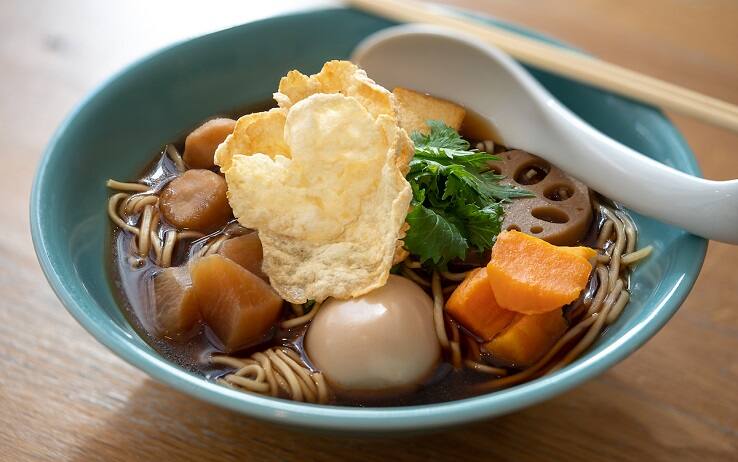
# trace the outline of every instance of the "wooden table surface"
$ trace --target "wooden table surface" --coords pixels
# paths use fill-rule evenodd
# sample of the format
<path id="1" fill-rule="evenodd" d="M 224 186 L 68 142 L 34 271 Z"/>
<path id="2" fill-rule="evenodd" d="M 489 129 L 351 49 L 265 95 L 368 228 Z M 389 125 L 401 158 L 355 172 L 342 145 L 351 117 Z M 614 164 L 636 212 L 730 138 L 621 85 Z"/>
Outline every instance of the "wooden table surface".
<path id="1" fill-rule="evenodd" d="M 67 314 L 46 283 L 34 255 L 29 234 L 28 200 L 32 176 L 45 144 L 66 113 L 102 79 L 136 57 L 171 41 L 313 3 L 293 1 L 247 2 L 126 2 L 7 0 L 0 2 L 0 140 L 3 164 L 0 170 L 0 228 L 0 461 L 41 460 L 201 460 L 457 460 L 738 460 L 738 247 L 711 243 L 701 276 L 682 309 L 656 337 L 628 359 L 592 381 L 550 401 L 492 421 L 441 434 L 409 438 L 368 440 L 309 435 L 272 427 L 188 397 L 154 381 L 102 347 Z M 738 2 L 731 0 L 690 1 L 686 0 L 584 0 L 566 1 L 458 0 L 452 3 L 472 8 L 549 33 L 614 62 L 738 103 Z M 695 151 L 707 178 L 738 178 L 738 137 L 684 118 L 673 118 Z"/>

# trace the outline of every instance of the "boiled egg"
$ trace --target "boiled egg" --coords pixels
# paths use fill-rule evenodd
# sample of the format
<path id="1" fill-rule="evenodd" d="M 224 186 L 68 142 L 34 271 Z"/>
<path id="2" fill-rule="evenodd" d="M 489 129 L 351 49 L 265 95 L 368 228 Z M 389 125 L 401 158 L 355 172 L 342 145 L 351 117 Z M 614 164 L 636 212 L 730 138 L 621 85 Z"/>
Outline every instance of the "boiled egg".
<path id="1" fill-rule="evenodd" d="M 440 347 L 434 328 L 432 300 L 421 287 L 406 278 L 390 275 L 386 285 L 361 296 L 349 300 L 327 299 L 312 321 L 306 334 L 305 347 L 309 359 L 324 375 L 330 384 L 338 389 L 376 391 L 411 387 L 421 383 L 431 374 L 440 357 Z"/>

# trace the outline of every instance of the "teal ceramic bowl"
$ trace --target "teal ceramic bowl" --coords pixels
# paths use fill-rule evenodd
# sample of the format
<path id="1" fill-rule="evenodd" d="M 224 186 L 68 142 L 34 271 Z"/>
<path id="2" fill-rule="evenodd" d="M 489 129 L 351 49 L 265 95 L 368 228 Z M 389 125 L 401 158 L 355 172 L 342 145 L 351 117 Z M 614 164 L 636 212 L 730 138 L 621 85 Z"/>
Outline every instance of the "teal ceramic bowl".
<path id="1" fill-rule="evenodd" d="M 316 73 L 327 59 L 346 58 L 362 38 L 393 23 L 349 9 L 327 9 L 277 17 L 225 30 L 174 45 L 134 63 L 99 87 L 63 123 L 49 144 L 38 171 L 31 198 L 32 234 L 38 258 L 49 282 L 67 309 L 90 333 L 113 352 L 156 379 L 183 392 L 252 417 L 286 425 L 323 430 L 362 432 L 415 431 L 440 428 L 504 414 L 537 403 L 570 389 L 621 361 L 655 334 L 679 308 L 698 275 L 706 250 L 706 241 L 659 222 L 634 214 L 640 233 L 640 245 L 654 245 L 654 254 L 637 268 L 632 278 L 632 300 L 621 317 L 584 356 L 559 372 L 513 388 L 465 400 L 422 406 L 373 409 L 310 405 L 237 392 L 202 379 L 165 360 L 144 342 L 126 321 L 115 300 L 106 271 L 106 251 L 111 230 L 105 211 L 107 197 L 106 178 L 134 179 L 160 145 L 175 138 L 205 118 L 269 99 L 280 77 L 292 69 Z M 533 71 L 534 75 L 567 106 L 599 130 L 633 148 L 675 168 L 696 175 L 700 174 L 693 155 L 680 135 L 659 111 L 553 75 Z"/>

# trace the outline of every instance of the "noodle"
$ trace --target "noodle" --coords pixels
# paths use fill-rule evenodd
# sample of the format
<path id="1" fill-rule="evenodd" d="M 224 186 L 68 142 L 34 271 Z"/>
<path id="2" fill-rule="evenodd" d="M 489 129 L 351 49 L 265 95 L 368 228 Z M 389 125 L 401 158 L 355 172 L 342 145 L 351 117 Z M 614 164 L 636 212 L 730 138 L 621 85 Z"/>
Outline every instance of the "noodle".
<path id="1" fill-rule="evenodd" d="M 171 266 L 171 262 L 172 254 L 176 240 L 177 232 L 174 230 L 168 230 L 165 234 L 165 238 L 162 251 L 161 266 L 167 267 Z"/>
<path id="2" fill-rule="evenodd" d="M 607 264 L 609 263 L 611 259 L 610 255 L 604 254 L 598 254 L 596 257 L 597 262 L 603 264 Z"/>
<path id="3" fill-rule="evenodd" d="M 494 141 L 490 140 L 484 140 L 476 143 L 475 147 L 477 151 L 483 152 L 490 153 L 490 154 L 494 152 L 495 145 Z"/>
<path id="4" fill-rule="evenodd" d="M 603 249 L 605 245 L 609 240 L 613 230 L 614 225 L 613 221 L 608 219 L 603 225 L 597 240 L 595 247 L 601 249 Z"/>
<path id="5" fill-rule="evenodd" d="M 627 243 L 625 253 L 631 253 L 634 251 L 636 243 L 636 232 L 635 227 L 630 218 L 625 214 L 620 211 L 616 211 L 615 214 L 620 218 L 623 223 L 627 239 Z"/>
<path id="6" fill-rule="evenodd" d="M 163 244 L 157 232 L 160 218 L 158 213 L 155 213 L 152 218 L 152 221 L 150 231 L 150 237 L 151 245 L 154 251 L 155 257 L 155 264 L 161 264 L 162 248 Z"/>
<path id="7" fill-rule="evenodd" d="M 118 214 L 117 207 L 120 201 L 124 198 L 130 197 L 125 193 L 117 193 L 110 197 L 108 204 L 108 214 L 110 218 L 117 226 L 130 232 L 137 235 L 139 234 L 139 230 L 135 227 L 130 225 L 123 220 Z"/>
<path id="8" fill-rule="evenodd" d="M 601 265 L 597 265 L 596 271 L 598 282 L 600 286 L 588 310 L 587 315 L 591 315 L 599 311 L 604 300 L 608 293 L 609 283 L 609 273 L 607 269 Z"/>
<path id="9" fill-rule="evenodd" d="M 615 213 L 606 207 L 600 206 L 602 213 L 615 223 L 616 238 L 611 256 L 609 272 L 609 281 L 610 285 L 613 285 L 619 274 L 620 270 L 620 258 L 626 243 L 624 242 L 627 240 L 625 228 L 621 220 L 615 216 Z"/>
<path id="10" fill-rule="evenodd" d="M 148 255 L 150 248 L 150 235 L 153 209 L 151 205 L 145 205 L 141 221 L 140 231 L 138 237 L 138 252 L 141 257 L 145 257 Z"/>
<path id="11" fill-rule="evenodd" d="M 211 241 L 208 241 L 199 251 L 197 256 L 202 257 L 209 255 L 216 254 L 223 242 L 227 240 L 230 237 L 226 235 L 221 235 Z"/>
<path id="12" fill-rule="evenodd" d="M 178 172 L 182 173 L 187 170 L 184 162 L 180 154 L 176 148 L 172 144 L 168 144 L 165 150 L 167 155 L 173 162 L 178 171 Z"/>
<path id="13" fill-rule="evenodd" d="M 452 364 L 454 368 L 459 369 L 462 367 L 462 359 L 459 341 L 460 341 L 459 330 L 455 323 L 451 322 L 449 324 L 451 327 L 452 339 L 449 343 L 451 354 Z"/>
<path id="14" fill-rule="evenodd" d="M 622 256 L 621 262 L 624 266 L 628 266 L 637 262 L 650 255 L 654 248 L 650 245 L 636 251 L 630 252 Z"/>
<path id="15" fill-rule="evenodd" d="M 412 269 L 418 269 L 422 268 L 422 264 L 421 263 L 417 261 L 413 261 L 408 258 L 409 259 L 404 260 L 403 263 L 405 267 Z"/>
<path id="16" fill-rule="evenodd" d="M 616 302 L 611 309 L 608 315 L 607 320 L 607 325 L 609 325 L 616 321 L 620 315 L 622 311 L 629 301 L 630 295 L 626 290 L 622 290 Z"/>
<path id="17" fill-rule="evenodd" d="M 438 272 L 433 271 L 432 280 L 431 284 L 433 296 L 433 314 L 436 331 L 439 342 L 444 349 L 449 348 L 449 343 L 444 324 L 444 298 L 442 292 L 440 278 Z"/>
<path id="18" fill-rule="evenodd" d="M 301 316 L 284 321 L 280 325 L 283 329 L 287 329 L 301 325 L 311 321 L 316 314 L 321 305 L 320 303 L 316 303 L 313 307 L 308 313 Z"/>
<path id="19" fill-rule="evenodd" d="M 293 400 L 314 403 L 327 403 L 330 398 L 330 392 L 321 372 L 311 371 L 302 361 L 297 353 L 286 347 L 274 347 L 262 352 L 254 353 L 250 358 L 242 359 L 222 355 L 212 356 L 210 360 L 212 364 L 226 366 L 236 370 L 221 378 L 220 382 L 232 387 L 243 389 L 261 394 L 279 396 L 280 390 Z"/>
<path id="20" fill-rule="evenodd" d="M 183 231 L 179 231 L 177 235 L 177 240 L 194 239 L 196 239 L 204 237 L 204 234 L 200 232 L 196 231 L 189 230 L 185 230 Z"/>
<path id="21" fill-rule="evenodd" d="M 138 183 L 134 183 L 120 182 L 112 179 L 108 179 L 105 185 L 109 188 L 121 191 L 138 192 L 146 192 L 150 190 L 150 187 L 146 185 Z"/>
<path id="22" fill-rule="evenodd" d="M 268 349 L 265 353 L 271 360 L 277 372 L 279 372 L 289 387 L 288 392 L 293 400 L 302 402 L 304 393 L 302 388 L 295 374 L 289 366 L 283 362 L 279 356 L 272 349 Z"/>
<path id="23" fill-rule="evenodd" d="M 468 272 L 451 273 L 451 272 L 442 271 L 441 273 L 440 271 L 441 276 L 445 279 L 456 282 L 459 282 L 464 280 L 468 274 Z"/>
<path id="24" fill-rule="evenodd" d="M 230 374 L 224 377 L 226 382 L 254 392 L 260 393 L 264 393 L 268 391 L 269 387 L 267 383 L 258 381 L 254 379 L 247 378 L 234 374 Z"/>
<path id="25" fill-rule="evenodd" d="M 274 372 L 271 364 L 271 360 L 264 354 L 259 352 L 251 356 L 256 360 L 265 371 L 266 379 L 270 387 L 269 394 L 273 396 L 277 396 L 278 392 L 278 386 Z"/>
<path id="26" fill-rule="evenodd" d="M 476 371 L 494 375 L 503 376 L 507 374 L 507 370 L 503 368 L 494 367 L 474 361 L 468 359 L 464 361 L 464 365 L 468 368 Z"/>
<path id="27" fill-rule="evenodd" d="M 424 287 L 430 287 L 430 283 L 421 277 L 414 271 L 405 266 L 402 267 L 401 273 L 409 279 Z"/>

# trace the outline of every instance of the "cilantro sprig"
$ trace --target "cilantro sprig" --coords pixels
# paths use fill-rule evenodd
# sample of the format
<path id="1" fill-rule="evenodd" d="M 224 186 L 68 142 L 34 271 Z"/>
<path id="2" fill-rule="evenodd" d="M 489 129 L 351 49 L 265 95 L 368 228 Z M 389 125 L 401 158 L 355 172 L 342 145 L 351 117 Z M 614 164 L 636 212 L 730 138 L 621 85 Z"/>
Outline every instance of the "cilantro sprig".
<path id="1" fill-rule="evenodd" d="M 411 136 L 415 146 L 414 156 L 410 163 L 407 178 L 413 190 L 412 208 L 406 219 L 410 227 L 405 238 L 405 247 L 423 262 L 443 269 L 454 258 L 464 259 L 470 247 L 482 251 L 491 247 L 500 231 L 503 215 L 501 203 L 519 197 L 530 196 L 528 191 L 498 183 L 502 177 L 490 170 L 489 162 L 499 160 L 497 156 L 470 148 L 469 142 L 465 140 L 452 128 L 439 121 L 427 121 L 430 130 L 426 135 L 415 131 Z"/>

